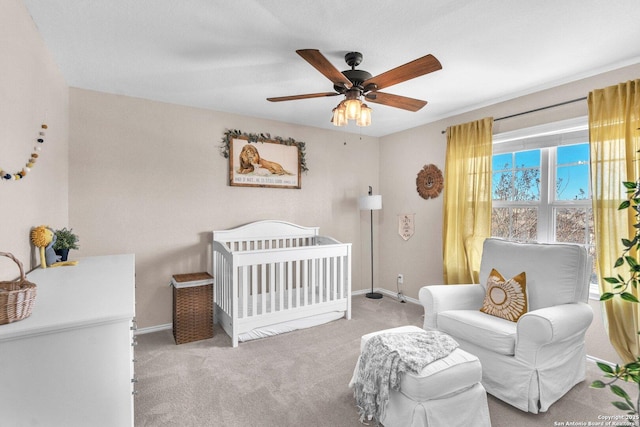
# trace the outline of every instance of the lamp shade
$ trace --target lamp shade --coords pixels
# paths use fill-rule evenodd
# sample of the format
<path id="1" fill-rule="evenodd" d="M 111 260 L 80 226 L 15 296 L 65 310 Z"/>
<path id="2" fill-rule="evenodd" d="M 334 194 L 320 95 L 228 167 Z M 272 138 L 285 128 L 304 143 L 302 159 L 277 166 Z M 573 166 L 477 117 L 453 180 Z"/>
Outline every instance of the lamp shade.
<path id="1" fill-rule="evenodd" d="M 382 199 L 381 195 L 368 195 L 359 197 L 359 210 L 378 210 L 382 209 Z"/>
<path id="2" fill-rule="evenodd" d="M 354 99 L 347 99 L 344 103 L 346 110 L 345 115 L 347 120 L 356 120 L 360 117 L 361 109 L 362 102 L 358 98 Z"/>
<path id="3" fill-rule="evenodd" d="M 359 126 L 367 126 L 371 125 L 371 108 L 369 108 L 366 104 L 362 104 L 360 114 L 356 121 L 356 125 Z"/>
<path id="4" fill-rule="evenodd" d="M 333 109 L 333 113 L 331 121 L 332 122 L 334 126 L 343 126 L 347 125 L 347 120 L 345 115 L 346 109 L 344 105 L 344 101 L 339 103 L 337 107 Z"/>

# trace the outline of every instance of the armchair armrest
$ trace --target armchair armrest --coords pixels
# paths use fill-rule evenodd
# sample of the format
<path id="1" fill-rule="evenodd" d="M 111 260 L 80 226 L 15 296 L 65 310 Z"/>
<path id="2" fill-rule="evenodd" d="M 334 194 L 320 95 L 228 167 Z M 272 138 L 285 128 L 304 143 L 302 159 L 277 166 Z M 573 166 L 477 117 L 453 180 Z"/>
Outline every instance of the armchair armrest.
<path id="1" fill-rule="evenodd" d="M 535 310 L 527 313 L 520 318 L 517 325 L 517 333 L 516 354 L 533 354 L 542 347 L 576 337 L 584 334 L 591 323 L 593 318 L 593 311 L 590 304 L 579 302 L 578 303 L 564 304 Z"/>
<path id="2" fill-rule="evenodd" d="M 422 287 L 419 292 L 419 299 L 425 310 L 424 329 L 437 329 L 437 313 L 449 310 L 476 310 L 481 309 L 485 294 L 485 290 L 483 286 L 476 284 L 463 284 L 461 285 L 434 285 Z"/>

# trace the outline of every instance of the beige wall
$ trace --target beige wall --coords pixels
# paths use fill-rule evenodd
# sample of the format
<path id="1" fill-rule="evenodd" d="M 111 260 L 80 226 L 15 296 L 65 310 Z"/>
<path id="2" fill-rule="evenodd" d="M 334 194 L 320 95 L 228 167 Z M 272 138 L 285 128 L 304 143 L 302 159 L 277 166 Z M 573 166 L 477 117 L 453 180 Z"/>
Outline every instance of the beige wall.
<path id="1" fill-rule="evenodd" d="M 427 125 L 378 139 L 334 132 L 72 88 L 70 92 L 70 169 L 69 198 L 70 224 L 80 235 L 82 245 L 79 256 L 124 252 L 135 252 L 137 260 L 137 305 L 140 327 L 160 325 L 171 322 L 171 291 L 168 284 L 172 274 L 210 270 L 210 230 L 233 227 L 254 220 L 276 218 L 306 225 L 320 225 L 322 233 L 353 244 L 353 286 L 356 291 L 370 287 L 369 239 L 369 214 L 357 210 L 356 199 L 372 184 L 375 193 L 383 194 L 383 210 L 375 213 L 375 286 L 396 292 L 396 274 L 404 273 L 403 291 L 408 297 L 417 298 L 420 286 L 442 282 L 442 197 L 424 201 L 416 192 L 415 177 L 425 164 L 433 163 L 444 169 L 446 141 L 442 131 L 448 126 L 488 116 L 499 117 L 585 96 L 589 90 L 634 78 L 640 73 L 638 65 L 480 109 Z M 240 188 L 227 186 L 228 164 L 219 152 L 221 138 L 226 128 L 255 133 L 265 132 L 306 142 L 309 172 L 302 177 L 302 190 Z M 497 122 L 494 129 L 496 133 L 586 115 L 585 101 Z M 416 213 L 415 235 L 406 242 L 398 234 L 397 216 L 404 213 Z"/>
<path id="2" fill-rule="evenodd" d="M 443 278 L 442 263 L 442 195 L 436 199 L 424 200 L 417 194 L 415 180 L 418 172 L 427 164 L 436 164 L 444 173 L 446 145 L 446 136 L 441 132 L 449 126 L 489 117 L 499 118 L 587 96 L 591 90 L 638 78 L 640 74 L 639 64 L 514 99 L 409 130 L 380 138 L 380 178 L 383 209 L 381 215 L 380 248 L 380 286 L 395 291 L 397 274 L 404 273 L 404 294 L 418 299 L 418 292 L 421 286 L 442 283 Z M 582 101 L 558 107 L 495 122 L 493 134 L 588 115 L 586 100 Z M 415 213 L 415 235 L 405 242 L 398 234 L 397 216 L 403 213 Z"/>
<path id="3" fill-rule="evenodd" d="M 33 151 L 41 124 L 45 121 L 49 127 L 39 158 L 31 172 L 24 179 L 17 181 L 0 180 L 0 209 L 2 218 L 0 228 L 0 252 L 11 252 L 22 262 L 27 270 L 39 264 L 39 259 L 31 249 L 29 234 L 31 227 L 44 224 L 57 228 L 67 226 L 68 216 L 68 88 L 21 0 L 3 0 L 0 4 L 0 127 L 0 167 L 12 174 L 19 172 L 25 165 Z M 10 280 L 18 276 L 18 269 L 13 262 L 4 257 L 0 261 L 0 280 Z"/>
<path id="4" fill-rule="evenodd" d="M 81 248 L 75 255 L 81 256 L 128 252 L 136 254 L 137 311 L 140 328 L 171 323 L 171 290 L 168 285 L 173 274 L 210 270 L 211 230 L 225 229 L 260 219 L 278 219 L 320 228 L 321 233 L 353 244 L 353 289 L 358 290 L 369 285 L 369 218 L 357 210 L 357 197 L 366 193 L 368 185 L 378 186 L 378 139 L 303 127 L 145 100 L 71 88 L 70 93 L 70 151 L 69 198 L 70 224 L 80 236 Z M 264 133 L 305 142 L 308 173 L 302 173 L 302 189 L 228 187 L 228 160 L 219 155 L 221 140 L 226 129 L 237 129 L 249 133 Z M 367 250 L 362 254 L 362 241 Z"/>

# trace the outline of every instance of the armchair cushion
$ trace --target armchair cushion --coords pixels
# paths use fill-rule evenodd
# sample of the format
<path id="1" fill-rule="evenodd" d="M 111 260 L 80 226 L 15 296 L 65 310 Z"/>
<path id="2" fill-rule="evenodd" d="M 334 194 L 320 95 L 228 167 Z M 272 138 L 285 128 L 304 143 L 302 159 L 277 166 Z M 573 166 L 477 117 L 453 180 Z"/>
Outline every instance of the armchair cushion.
<path id="1" fill-rule="evenodd" d="M 480 272 L 480 284 L 485 285 L 492 269 L 497 269 L 505 277 L 512 277 L 523 271 L 526 271 L 528 304 L 530 310 L 581 301 L 587 303 L 591 269 L 587 252 L 584 248 L 573 244 L 545 244 L 541 243 L 524 244 L 491 238 L 485 241 Z"/>
<path id="2" fill-rule="evenodd" d="M 523 272 L 506 281 L 496 269 L 492 269 L 488 279 L 486 293 L 481 311 L 487 314 L 495 316 L 515 322 L 528 311 L 526 288 L 526 273 Z"/>
<path id="3" fill-rule="evenodd" d="M 517 329 L 517 323 L 498 317 L 486 314 L 480 311 L 474 310 L 450 310 L 439 313 L 438 318 L 438 328 L 442 331 L 458 338 L 475 344 L 499 354 L 513 356 L 515 352 Z"/>

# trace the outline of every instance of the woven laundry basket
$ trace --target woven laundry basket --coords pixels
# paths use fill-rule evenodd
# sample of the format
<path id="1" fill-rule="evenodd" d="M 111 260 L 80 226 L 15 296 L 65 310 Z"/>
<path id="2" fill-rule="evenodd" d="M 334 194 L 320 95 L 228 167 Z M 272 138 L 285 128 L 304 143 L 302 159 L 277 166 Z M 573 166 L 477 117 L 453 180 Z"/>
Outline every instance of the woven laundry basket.
<path id="1" fill-rule="evenodd" d="M 173 276 L 171 284 L 173 288 L 173 333 L 176 344 L 182 344 L 214 337 L 213 322 L 213 277 L 205 271 L 200 273 L 178 274 Z"/>
<path id="2" fill-rule="evenodd" d="M 0 256 L 8 257 L 18 265 L 20 272 L 20 277 L 13 281 L 0 281 L 0 325 L 18 321 L 30 316 L 32 311 L 36 296 L 36 285 L 26 280 L 22 263 L 18 260 L 10 253 L 0 252 Z"/>

